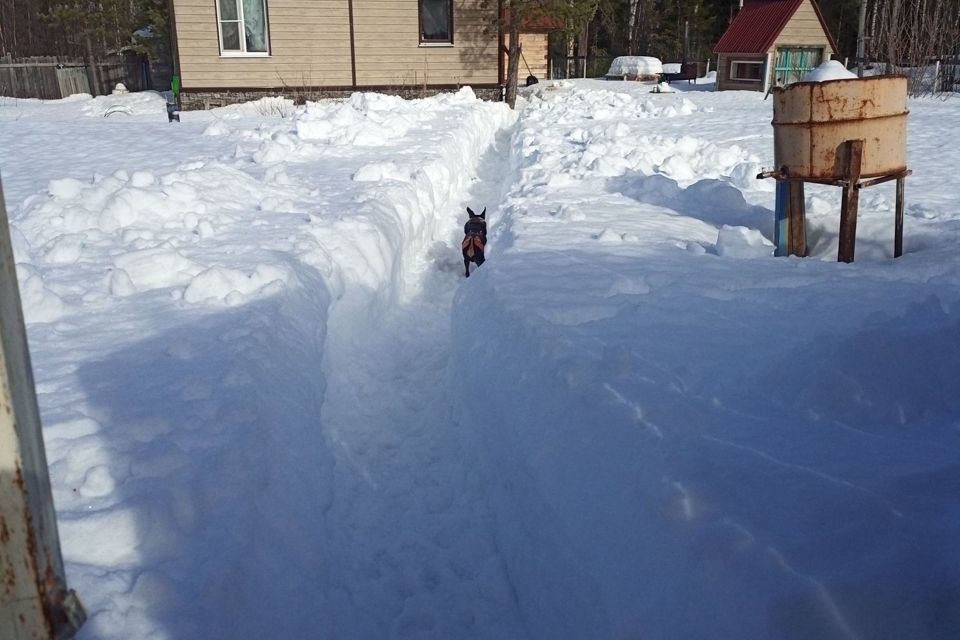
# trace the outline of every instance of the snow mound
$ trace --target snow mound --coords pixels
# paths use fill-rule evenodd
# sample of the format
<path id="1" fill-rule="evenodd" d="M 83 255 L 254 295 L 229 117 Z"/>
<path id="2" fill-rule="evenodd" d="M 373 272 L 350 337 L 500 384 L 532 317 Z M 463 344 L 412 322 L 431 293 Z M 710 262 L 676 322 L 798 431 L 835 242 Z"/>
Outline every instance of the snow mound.
<path id="1" fill-rule="evenodd" d="M 644 56 L 621 56 L 614 59 L 611 64 L 607 76 L 650 76 L 659 74 L 664 72 L 663 64 L 660 59 L 654 57 Z"/>
<path id="2" fill-rule="evenodd" d="M 147 118 L 167 121 L 167 101 L 161 94 L 151 91 L 142 92 L 114 94 L 106 96 L 98 96 L 84 103 L 81 108 L 81 112 L 88 117 L 126 117 Z"/>
<path id="3" fill-rule="evenodd" d="M 257 266 L 252 273 L 218 266 L 210 268 L 193 277 L 183 294 L 184 301 L 189 303 L 214 302 L 223 302 L 229 305 L 239 304 L 259 295 L 271 295 L 281 292 L 290 279 L 290 274 L 285 270 L 274 265 L 263 264 Z"/>
<path id="4" fill-rule="evenodd" d="M 725 225 L 720 228 L 716 245 L 716 251 L 718 255 L 727 257 L 748 259 L 755 258 L 769 257 L 773 255 L 774 245 L 757 230 L 744 227 L 733 227 Z"/>
<path id="5" fill-rule="evenodd" d="M 410 177 L 409 170 L 401 167 L 395 162 L 388 161 L 386 162 L 378 162 L 367 164 L 358 169 L 353 176 L 354 182 L 380 182 L 384 180 L 410 181 Z"/>
<path id="6" fill-rule="evenodd" d="M 803 79 L 804 82 L 822 82 L 831 80 L 848 79 L 856 79 L 857 75 L 844 67 L 843 63 L 835 60 L 827 60 L 816 68 L 806 74 Z"/>
<path id="7" fill-rule="evenodd" d="M 297 106 L 292 99 L 280 96 L 267 96 L 256 100 L 209 109 L 209 113 L 220 119 L 236 120 L 241 118 L 260 117 L 290 117 L 303 108 Z"/>
<path id="8" fill-rule="evenodd" d="M 306 111 L 297 118 L 296 127 L 297 135 L 304 140 L 339 146 L 353 145 L 374 147 L 383 146 L 403 136 L 424 117 L 428 110 L 417 109 L 415 105 L 399 97 L 368 93 L 355 93 L 346 103 L 308 103 Z"/>
<path id="9" fill-rule="evenodd" d="M 222 136 L 230 134 L 230 128 L 224 123 L 222 119 L 218 118 L 209 124 L 203 131 L 203 135 L 208 136 Z"/>

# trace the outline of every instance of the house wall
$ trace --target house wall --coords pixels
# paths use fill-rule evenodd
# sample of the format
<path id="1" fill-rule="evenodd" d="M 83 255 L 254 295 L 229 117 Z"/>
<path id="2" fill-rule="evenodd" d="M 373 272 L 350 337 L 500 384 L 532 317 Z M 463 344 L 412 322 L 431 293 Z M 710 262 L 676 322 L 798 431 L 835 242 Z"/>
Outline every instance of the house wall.
<path id="1" fill-rule="evenodd" d="M 734 90 L 763 91 L 764 87 L 764 81 L 754 82 L 737 81 L 730 78 L 731 72 L 731 64 L 733 60 L 744 61 L 751 61 L 766 62 L 766 56 L 754 54 L 718 54 L 717 83 L 717 90 Z M 768 68 L 767 73 L 771 72 Z"/>
<path id="2" fill-rule="evenodd" d="M 267 0 L 270 55 L 265 57 L 221 57 L 219 48 L 218 23 L 215 0 L 173 0 L 181 80 L 184 94 L 222 89 L 344 89 L 391 86 L 402 90 L 415 86 L 454 86 L 464 84 L 496 85 L 498 80 L 496 5 L 483 9 L 483 0 L 457 0 L 454 4 L 454 45 L 422 47 L 419 43 L 418 0 L 353 0 L 356 85 L 351 64 L 349 0 Z"/>
<path id="3" fill-rule="evenodd" d="M 347 2 L 343 0 L 267 0 L 270 46 L 270 57 L 220 57 L 218 21 L 215 0 L 173 0 L 181 81 L 184 91 L 200 88 L 273 88 L 351 84 L 349 19 Z"/>
<path id="4" fill-rule="evenodd" d="M 357 77 L 358 85 L 424 85 L 498 84 L 496 10 L 495 2 L 490 8 L 483 8 L 481 0 L 462 0 L 454 3 L 454 45 L 419 45 L 418 0 L 354 0 Z"/>

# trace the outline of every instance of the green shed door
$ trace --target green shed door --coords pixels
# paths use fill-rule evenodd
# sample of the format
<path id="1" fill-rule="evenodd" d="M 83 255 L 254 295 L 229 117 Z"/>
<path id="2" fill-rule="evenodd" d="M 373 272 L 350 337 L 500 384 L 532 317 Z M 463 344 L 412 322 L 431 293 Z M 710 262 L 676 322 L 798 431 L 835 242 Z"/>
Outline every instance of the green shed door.
<path id="1" fill-rule="evenodd" d="M 783 86 L 802 80 L 803 76 L 821 64 L 823 56 L 823 48 L 802 48 L 778 47 L 776 51 L 775 82 L 776 86 Z"/>

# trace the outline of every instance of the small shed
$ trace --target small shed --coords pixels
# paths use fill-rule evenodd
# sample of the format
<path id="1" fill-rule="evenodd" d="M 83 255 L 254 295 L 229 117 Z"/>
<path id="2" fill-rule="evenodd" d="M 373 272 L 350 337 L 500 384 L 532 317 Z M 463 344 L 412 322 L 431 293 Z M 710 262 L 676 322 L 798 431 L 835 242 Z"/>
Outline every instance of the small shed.
<path id="1" fill-rule="evenodd" d="M 801 80 L 804 75 L 838 52 L 837 46 L 815 0 L 746 0 L 713 50 L 718 55 L 717 90 L 751 90 L 767 92 L 771 85 L 782 86 Z"/>

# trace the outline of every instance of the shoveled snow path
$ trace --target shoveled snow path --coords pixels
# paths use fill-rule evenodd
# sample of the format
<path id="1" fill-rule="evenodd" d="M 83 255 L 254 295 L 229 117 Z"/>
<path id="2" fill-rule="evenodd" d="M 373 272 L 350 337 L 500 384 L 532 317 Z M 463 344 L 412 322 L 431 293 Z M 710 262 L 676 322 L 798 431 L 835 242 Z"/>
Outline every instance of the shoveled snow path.
<path id="1" fill-rule="evenodd" d="M 330 562 L 331 620 L 323 624 L 333 638 L 429 637 L 438 638 L 525 638 L 509 579 L 493 538 L 491 524 L 475 462 L 461 446 L 458 420 L 453 413 L 447 388 L 461 389 L 463 393 L 483 393 L 483 374 L 462 363 L 450 363 L 450 310 L 455 290 L 464 283 L 454 237 L 444 255 L 429 256 L 419 268 L 420 292 L 380 317 L 365 315 L 363 305 L 348 301 L 332 306 L 323 368 L 328 382 L 321 418 L 330 439 L 335 460 L 333 497 L 324 519 Z M 501 149 L 491 149 L 484 160 L 467 204 L 474 207 L 488 206 L 488 216 L 494 216 L 505 165 Z M 506 140 L 497 145 L 506 152 Z"/>

